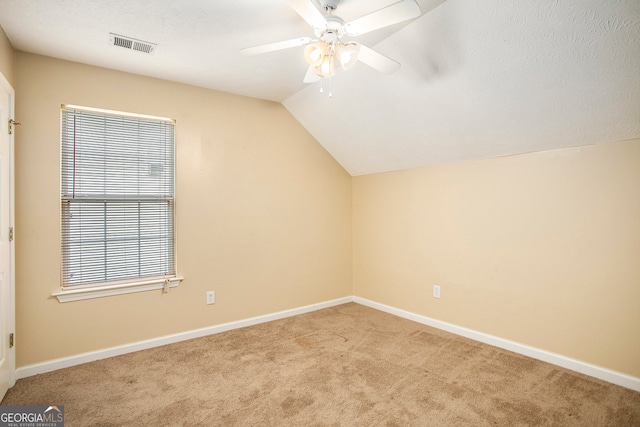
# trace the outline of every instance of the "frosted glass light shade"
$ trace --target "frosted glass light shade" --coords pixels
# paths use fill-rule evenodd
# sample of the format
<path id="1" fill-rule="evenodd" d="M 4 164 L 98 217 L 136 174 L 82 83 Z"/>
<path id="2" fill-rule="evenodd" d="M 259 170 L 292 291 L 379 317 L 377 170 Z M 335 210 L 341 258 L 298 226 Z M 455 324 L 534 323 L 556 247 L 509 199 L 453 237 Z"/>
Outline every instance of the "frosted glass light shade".
<path id="1" fill-rule="evenodd" d="M 333 62 L 333 55 L 329 55 L 324 57 L 320 65 L 315 68 L 316 72 L 319 76 L 324 77 L 331 77 L 335 74 L 335 70 Z"/>
<path id="2" fill-rule="evenodd" d="M 347 70 L 353 66 L 357 61 L 360 49 L 360 45 L 354 42 L 350 42 L 339 46 L 336 50 L 336 54 L 341 64 L 343 69 Z"/>
<path id="3" fill-rule="evenodd" d="M 304 50 L 304 55 L 307 62 L 312 66 L 317 67 L 321 65 L 326 55 L 327 51 L 327 44 L 324 42 L 318 42 L 313 44 L 307 45 Z"/>

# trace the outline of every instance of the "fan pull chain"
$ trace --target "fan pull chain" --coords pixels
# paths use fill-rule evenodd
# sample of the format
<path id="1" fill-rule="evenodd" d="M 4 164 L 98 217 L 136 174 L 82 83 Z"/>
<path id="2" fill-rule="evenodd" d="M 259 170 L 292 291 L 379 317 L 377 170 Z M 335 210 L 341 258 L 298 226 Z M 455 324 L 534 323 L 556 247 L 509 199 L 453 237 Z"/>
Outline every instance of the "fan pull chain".
<path id="1" fill-rule="evenodd" d="M 332 98 L 332 78 L 330 77 L 328 77 L 329 83 L 329 93 L 328 97 L 331 98 Z M 320 93 L 324 93 L 324 89 L 323 85 L 324 83 L 325 77 L 322 77 L 320 80 L 320 89 L 319 91 Z"/>

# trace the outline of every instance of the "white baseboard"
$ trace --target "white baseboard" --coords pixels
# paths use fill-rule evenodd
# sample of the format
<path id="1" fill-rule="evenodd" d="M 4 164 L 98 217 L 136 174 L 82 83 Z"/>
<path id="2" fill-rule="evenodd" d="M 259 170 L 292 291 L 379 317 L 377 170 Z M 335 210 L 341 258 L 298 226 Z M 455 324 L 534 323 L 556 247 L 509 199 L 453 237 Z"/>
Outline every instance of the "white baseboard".
<path id="1" fill-rule="evenodd" d="M 634 377 L 557 354 L 518 343 L 480 332 L 451 324 L 379 303 L 358 297 L 353 297 L 353 302 L 410 320 L 484 343 L 530 357 L 615 384 L 633 390 L 640 392 L 640 378 Z"/>
<path id="2" fill-rule="evenodd" d="M 343 304 L 354 301 L 352 296 L 338 299 L 251 318 L 203 328 L 133 343 L 80 354 L 21 367 L 16 370 L 16 379 L 20 379 L 35 375 L 107 358 L 174 343 L 246 327 L 281 319 Z"/>
<path id="3" fill-rule="evenodd" d="M 157 338 L 95 351 L 57 359 L 18 368 L 16 372 L 16 379 L 24 378 L 35 375 L 94 361 L 142 350 L 246 327 L 294 316 L 351 302 L 356 303 L 429 326 L 549 363 L 640 392 L 640 378 L 634 377 L 567 357 L 448 323 L 379 303 L 359 297 L 351 296 L 329 301 L 274 313 Z"/>

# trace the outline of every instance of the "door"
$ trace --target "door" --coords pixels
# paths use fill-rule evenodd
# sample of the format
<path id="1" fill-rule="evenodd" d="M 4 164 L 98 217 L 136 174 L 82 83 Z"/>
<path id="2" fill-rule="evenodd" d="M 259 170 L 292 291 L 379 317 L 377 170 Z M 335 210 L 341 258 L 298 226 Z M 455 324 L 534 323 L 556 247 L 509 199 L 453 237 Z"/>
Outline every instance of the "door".
<path id="1" fill-rule="evenodd" d="M 13 270 L 13 134 L 10 134 L 10 125 L 9 120 L 13 119 L 14 91 L 2 74 L 0 74 L 0 400 L 4 396 L 9 387 L 13 386 L 14 380 L 15 352 L 12 342 L 14 322 L 13 309 L 14 305 Z"/>

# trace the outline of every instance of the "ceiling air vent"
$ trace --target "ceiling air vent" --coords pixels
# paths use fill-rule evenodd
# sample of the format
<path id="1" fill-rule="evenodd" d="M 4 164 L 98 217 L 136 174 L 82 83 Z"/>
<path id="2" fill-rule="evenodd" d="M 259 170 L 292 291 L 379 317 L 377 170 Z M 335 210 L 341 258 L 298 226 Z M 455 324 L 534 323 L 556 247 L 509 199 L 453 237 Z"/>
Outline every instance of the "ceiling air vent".
<path id="1" fill-rule="evenodd" d="M 136 51 L 148 54 L 152 54 L 156 48 L 157 44 L 151 43 L 120 35 L 110 33 L 110 44 L 114 46 Z"/>

